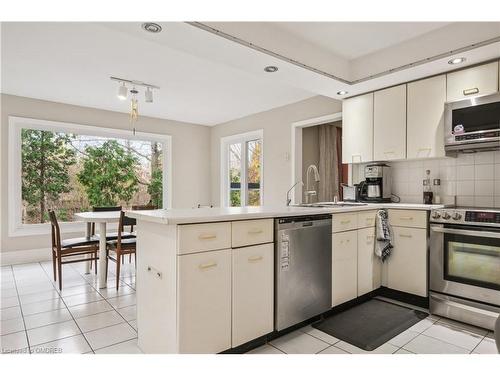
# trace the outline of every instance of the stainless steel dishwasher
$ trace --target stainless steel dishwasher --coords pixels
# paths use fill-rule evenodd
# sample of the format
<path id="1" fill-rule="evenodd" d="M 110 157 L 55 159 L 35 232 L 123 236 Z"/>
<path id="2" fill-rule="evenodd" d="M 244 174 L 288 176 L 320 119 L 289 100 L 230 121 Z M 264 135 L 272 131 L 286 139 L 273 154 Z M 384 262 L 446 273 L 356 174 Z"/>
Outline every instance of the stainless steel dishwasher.
<path id="1" fill-rule="evenodd" d="M 332 267 L 332 221 L 330 215 L 315 215 L 275 219 L 275 329 L 279 331 L 331 309 Z"/>

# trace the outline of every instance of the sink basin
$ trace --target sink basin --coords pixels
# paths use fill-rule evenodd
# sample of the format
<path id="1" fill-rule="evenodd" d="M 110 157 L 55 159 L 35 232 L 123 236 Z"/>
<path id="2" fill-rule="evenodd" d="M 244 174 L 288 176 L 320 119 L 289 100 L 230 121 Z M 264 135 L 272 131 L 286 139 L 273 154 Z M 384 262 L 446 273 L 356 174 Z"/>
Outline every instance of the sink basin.
<path id="1" fill-rule="evenodd" d="M 294 206 L 303 207 L 332 207 L 330 208 L 337 207 L 347 207 L 362 206 L 367 205 L 367 203 L 351 202 L 317 202 L 315 203 L 304 203 L 296 205 Z"/>

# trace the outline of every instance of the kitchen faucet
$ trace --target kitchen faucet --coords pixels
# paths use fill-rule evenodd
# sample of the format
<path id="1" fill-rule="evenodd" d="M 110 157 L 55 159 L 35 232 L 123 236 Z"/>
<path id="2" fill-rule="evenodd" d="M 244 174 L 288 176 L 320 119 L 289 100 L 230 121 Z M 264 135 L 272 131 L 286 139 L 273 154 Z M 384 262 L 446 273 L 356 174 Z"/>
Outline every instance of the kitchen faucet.
<path id="1" fill-rule="evenodd" d="M 311 190 L 310 185 L 310 173 L 312 170 L 314 174 L 314 178 L 315 182 L 319 182 L 320 180 L 320 176 L 317 168 L 316 165 L 312 164 L 308 167 L 306 174 L 307 178 L 305 195 L 306 201 L 305 203 L 310 203 L 310 198 L 313 196 L 317 195 L 317 191 L 315 190 Z"/>
<path id="2" fill-rule="evenodd" d="M 304 186 L 303 181 L 299 180 L 287 191 L 286 198 L 286 205 L 289 206 L 291 202 L 290 193 L 299 183 Z"/>

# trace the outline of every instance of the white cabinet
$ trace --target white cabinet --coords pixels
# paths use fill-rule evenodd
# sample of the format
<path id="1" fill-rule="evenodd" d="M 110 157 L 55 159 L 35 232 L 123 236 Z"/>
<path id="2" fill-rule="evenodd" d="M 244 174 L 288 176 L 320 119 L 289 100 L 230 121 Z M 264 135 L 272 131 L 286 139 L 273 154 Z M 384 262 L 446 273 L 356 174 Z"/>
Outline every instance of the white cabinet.
<path id="1" fill-rule="evenodd" d="M 374 160 L 387 160 L 402 159 L 406 158 L 406 85 L 401 85 L 374 92 Z"/>
<path id="2" fill-rule="evenodd" d="M 392 289 L 425 297 L 427 296 L 427 230 L 423 228 L 419 228 L 401 227 L 393 226 L 393 248 L 390 256 L 387 261 L 387 286 Z"/>
<path id="3" fill-rule="evenodd" d="M 332 306 L 336 306 L 353 299 L 357 297 L 357 230 L 338 233 L 334 233 L 332 241 Z"/>
<path id="4" fill-rule="evenodd" d="M 499 79 L 499 62 L 493 62 L 491 63 L 482 65 L 450 73 L 447 76 L 447 101 L 449 102 L 479 95 L 485 95 L 494 93 L 498 91 Z"/>
<path id="5" fill-rule="evenodd" d="M 445 155 L 444 148 L 444 107 L 446 100 L 446 76 L 442 75 L 410 83 L 407 86 L 407 159 L 434 157 L 442 157 Z"/>
<path id="6" fill-rule="evenodd" d="M 268 244 L 232 249 L 232 346 L 235 347 L 273 331 L 274 327 L 274 287 L 273 264 L 274 255 L 273 244 Z"/>
<path id="7" fill-rule="evenodd" d="M 343 163 L 357 163 L 373 161 L 373 103 L 374 93 L 370 93 L 347 99 L 343 101 L 342 146 L 342 157 Z"/>
<path id="8" fill-rule="evenodd" d="M 263 219 L 261 220 L 254 220 L 236 221 L 231 223 L 232 231 L 232 247 L 234 248 L 272 242 L 274 234 L 274 223 L 273 219 Z"/>
<path id="9" fill-rule="evenodd" d="M 180 353 L 217 353 L 231 348 L 231 249 L 178 256 L 178 289 L 177 293 L 178 315 L 178 345 Z"/>
<path id="10" fill-rule="evenodd" d="M 372 291 L 380 286 L 381 263 L 378 257 L 376 257 L 374 252 L 375 242 L 375 227 L 369 227 L 367 228 L 359 229 L 357 232 L 357 253 L 358 251 L 357 260 L 357 295 L 360 296 Z"/>

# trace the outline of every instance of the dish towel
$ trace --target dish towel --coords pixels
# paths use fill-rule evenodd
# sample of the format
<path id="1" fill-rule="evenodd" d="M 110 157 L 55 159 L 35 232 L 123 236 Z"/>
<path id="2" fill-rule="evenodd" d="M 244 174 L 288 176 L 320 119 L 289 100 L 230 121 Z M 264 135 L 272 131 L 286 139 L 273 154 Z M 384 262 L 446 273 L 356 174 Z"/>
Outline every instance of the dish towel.
<path id="1" fill-rule="evenodd" d="M 390 256 L 393 246 L 391 243 L 392 236 L 390 227 L 388 221 L 388 214 L 386 210 L 378 210 L 376 217 L 376 240 L 375 253 L 383 262 Z"/>

